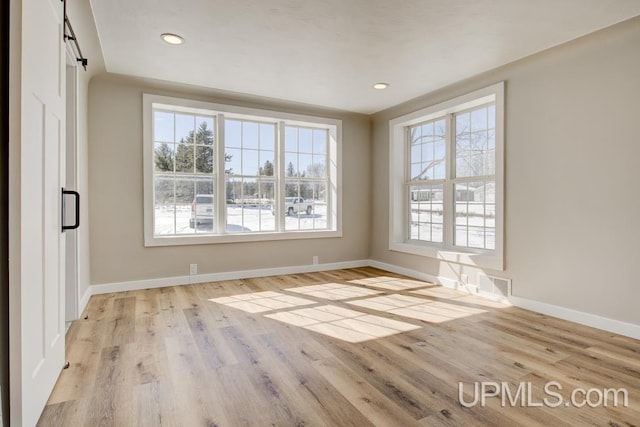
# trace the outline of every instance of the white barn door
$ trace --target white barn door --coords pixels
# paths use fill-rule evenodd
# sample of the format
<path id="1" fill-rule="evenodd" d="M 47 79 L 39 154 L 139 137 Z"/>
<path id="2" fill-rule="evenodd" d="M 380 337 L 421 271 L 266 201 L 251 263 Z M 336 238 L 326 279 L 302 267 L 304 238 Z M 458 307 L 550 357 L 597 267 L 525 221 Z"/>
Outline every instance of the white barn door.
<path id="1" fill-rule="evenodd" d="M 36 424 L 64 364 L 65 351 L 64 306 L 64 235 L 61 231 L 62 212 L 61 189 L 64 185 L 65 123 L 65 51 L 62 39 L 64 22 L 62 0 L 12 0 L 12 7 L 21 7 L 22 40 L 21 53 L 20 131 L 19 172 L 10 173 L 11 179 L 19 179 L 19 197 L 20 211 L 18 216 L 19 230 L 11 229 L 11 240 L 16 238 L 11 255 L 19 257 L 19 270 L 11 273 L 11 294 L 10 298 L 12 322 L 10 327 L 11 341 L 11 426 L 32 426 Z"/>

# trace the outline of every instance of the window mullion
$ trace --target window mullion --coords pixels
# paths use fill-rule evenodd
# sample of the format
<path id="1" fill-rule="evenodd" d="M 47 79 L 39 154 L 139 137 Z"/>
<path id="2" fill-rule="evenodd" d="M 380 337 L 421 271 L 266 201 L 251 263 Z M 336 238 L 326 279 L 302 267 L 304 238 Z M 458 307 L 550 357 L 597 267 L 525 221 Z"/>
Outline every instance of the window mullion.
<path id="1" fill-rule="evenodd" d="M 446 164 L 444 192 L 445 192 L 443 209 L 444 211 L 444 239 L 443 237 L 444 246 L 449 248 L 453 246 L 455 227 L 455 194 L 454 190 L 455 168 L 455 144 L 456 142 L 454 114 L 447 114 L 446 119 L 445 146 L 445 154 Z"/>
<path id="2" fill-rule="evenodd" d="M 333 215 L 330 214 L 333 204 L 333 193 L 329 191 L 330 185 L 330 165 L 331 135 L 330 131 L 327 130 L 326 134 L 325 149 L 323 153 L 325 161 L 325 172 L 324 176 L 323 183 L 325 194 L 327 225 L 328 229 L 332 229 L 336 226 Z M 315 226 L 315 218 L 314 220 L 314 228 Z"/>
<path id="3" fill-rule="evenodd" d="M 214 170 L 215 182 L 216 189 L 214 198 L 215 202 L 216 234 L 226 234 L 226 185 L 225 162 L 225 147 L 224 124 L 225 119 L 223 114 L 218 114 L 215 121 L 216 135 L 215 143 L 216 157 L 216 170 Z"/>
<path id="4" fill-rule="evenodd" d="M 495 181 L 496 178 L 495 175 L 484 175 L 482 176 L 473 176 L 456 178 L 452 179 L 453 182 L 458 184 L 465 183 L 482 181 L 486 182 L 491 181 Z"/>
<path id="5" fill-rule="evenodd" d="M 175 236 L 177 230 L 176 207 L 176 182 L 175 184 L 176 176 L 175 174 L 176 170 L 177 156 L 174 154 L 173 169 L 174 174 L 171 181 L 172 187 L 172 199 L 173 221 L 173 233 Z M 172 114 L 173 126 L 173 143 L 174 153 L 177 153 L 176 130 L 176 118 L 175 114 Z"/>
<path id="6" fill-rule="evenodd" d="M 404 154 L 404 172 L 405 190 L 402 196 L 402 202 L 403 210 L 402 215 L 405 220 L 404 232 L 405 236 L 404 241 L 407 242 L 411 239 L 411 222 L 412 224 L 410 198 L 409 196 L 411 184 L 411 140 L 411 129 L 408 125 L 404 130 L 405 147 Z"/>
<path id="7" fill-rule="evenodd" d="M 276 219 L 276 229 L 279 233 L 285 231 L 285 223 L 286 219 L 284 214 L 285 204 L 284 198 L 286 193 L 285 170 L 285 123 L 282 121 L 278 122 L 277 135 L 277 139 L 275 159 L 276 178 L 277 178 L 274 204 L 274 208 Z"/>
<path id="8" fill-rule="evenodd" d="M 440 179 L 434 180 L 436 179 L 432 180 L 415 180 L 406 182 L 407 186 L 430 185 L 445 184 L 447 181 L 444 179 Z"/>

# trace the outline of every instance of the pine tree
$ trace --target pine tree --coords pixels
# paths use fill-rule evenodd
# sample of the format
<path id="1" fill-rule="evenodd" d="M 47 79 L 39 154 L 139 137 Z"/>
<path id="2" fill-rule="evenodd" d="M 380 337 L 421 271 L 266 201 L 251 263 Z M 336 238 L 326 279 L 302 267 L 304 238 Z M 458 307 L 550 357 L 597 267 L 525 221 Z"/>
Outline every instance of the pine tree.
<path id="1" fill-rule="evenodd" d="M 259 175 L 262 176 L 273 176 L 274 174 L 274 168 L 273 163 L 268 160 L 264 162 L 264 166 L 259 168 Z"/>
<path id="2" fill-rule="evenodd" d="M 183 139 L 182 138 L 180 142 L 177 146 L 175 157 L 175 172 L 194 172 L 193 163 L 194 151 L 194 146 Z"/>
<path id="3" fill-rule="evenodd" d="M 213 145 L 213 130 L 208 128 L 206 121 L 201 123 L 196 132 L 195 137 L 195 143 L 201 145 Z M 190 138 L 193 142 L 193 132 L 190 132 Z"/>
<path id="4" fill-rule="evenodd" d="M 287 164 L 286 175 L 288 177 L 294 177 L 295 175 L 295 168 L 292 162 L 289 162 L 288 166 Z"/>
<path id="5" fill-rule="evenodd" d="M 195 161 L 196 172 L 209 173 L 213 173 L 213 162 L 214 158 L 213 151 L 213 130 L 207 127 L 207 122 L 202 122 L 198 128 L 195 135 L 195 143 L 198 145 L 209 145 L 204 147 L 196 147 L 196 163 Z"/>
<path id="6" fill-rule="evenodd" d="M 155 156 L 154 156 L 156 171 L 165 172 L 173 172 L 173 167 L 174 155 L 173 151 L 169 147 L 167 143 L 162 143 L 160 146 L 155 148 Z"/>
<path id="7" fill-rule="evenodd" d="M 209 129 L 206 122 L 202 122 L 196 131 L 190 131 L 186 139 L 183 137 L 177 147 L 176 154 L 176 172 L 192 172 L 211 173 L 213 170 L 213 130 Z M 195 153 L 195 165 L 194 162 L 194 151 Z M 194 141 L 197 146 L 194 147 Z M 208 145 L 203 147 L 199 145 Z"/>
<path id="8" fill-rule="evenodd" d="M 206 122 L 202 122 L 195 131 L 191 131 L 176 144 L 175 153 L 168 144 L 164 143 L 155 148 L 155 166 L 157 171 L 165 172 L 202 173 L 212 173 L 214 169 L 214 155 L 213 146 L 214 138 L 213 129 L 209 128 Z M 156 189 L 157 199 L 166 202 L 171 202 L 175 199 L 178 203 L 189 203 L 195 197 L 193 182 L 188 180 L 176 180 L 175 187 L 165 182 Z M 267 160 L 264 167 L 265 176 L 273 176 L 274 171 L 273 164 Z M 231 198 L 234 193 L 233 185 L 227 185 L 227 199 Z M 231 162 L 233 155 L 225 153 L 225 163 Z M 197 188 L 198 193 L 209 194 L 212 190 Z M 233 175 L 233 168 L 224 170 L 225 175 Z M 245 188 L 245 191 L 256 192 L 257 188 L 254 183 L 254 188 Z"/>

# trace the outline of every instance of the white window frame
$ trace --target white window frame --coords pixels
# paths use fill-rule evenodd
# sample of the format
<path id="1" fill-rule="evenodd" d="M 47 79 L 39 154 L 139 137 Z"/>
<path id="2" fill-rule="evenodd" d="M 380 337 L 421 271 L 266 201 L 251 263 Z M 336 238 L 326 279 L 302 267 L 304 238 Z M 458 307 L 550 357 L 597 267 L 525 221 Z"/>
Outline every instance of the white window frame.
<path id="1" fill-rule="evenodd" d="M 434 258 L 443 261 L 470 265 L 497 270 L 504 270 L 504 81 L 496 84 L 402 116 L 389 121 L 389 250 Z M 495 137 L 496 141 L 495 200 L 496 208 L 495 221 L 495 250 L 466 248 L 453 245 L 453 240 L 454 208 L 455 202 L 451 196 L 445 197 L 444 214 L 444 223 L 445 237 L 443 243 L 409 241 L 409 195 L 406 189 L 406 180 L 409 154 L 407 140 L 407 130 L 410 126 L 480 106 L 489 102 L 495 102 L 496 110 Z M 453 163 L 451 142 L 455 138 L 447 138 L 446 156 L 447 168 L 451 168 Z M 447 177 L 453 176 L 448 172 Z"/>
<path id="2" fill-rule="evenodd" d="M 145 247 L 182 245 L 229 243 L 280 240 L 342 237 L 342 171 L 341 167 L 342 149 L 342 121 L 337 119 L 296 114 L 171 97 L 145 93 L 143 97 L 143 114 L 144 236 Z M 327 229 L 317 230 L 284 230 L 284 220 L 283 215 L 284 197 L 278 194 L 275 209 L 280 231 L 230 233 L 226 231 L 224 226 L 226 205 L 224 197 L 216 197 L 218 225 L 217 234 L 204 234 L 155 236 L 154 193 L 154 163 L 153 112 L 154 108 L 161 108 L 192 113 L 199 111 L 206 115 L 216 115 L 216 136 L 214 144 L 216 152 L 216 165 L 213 172 L 224 170 L 224 118 L 236 118 L 242 120 L 253 120 L 278 124 L 277 129 L 280 134 L 285 125 L 316 127 L 329 130 L 328 153 L 328 174 Z M 215 194 L 225 194 L 225 180 L 218 177 L 214 182 Z M 276 137 L 276 156 L 281 164 L 284 160 L 284 151 L 281 147 L 281 138 Z M 276 174 L 276 181 L 282 180 L 282 188 L 284 188 L 284 177 Z M 276 169 L 283 172 L 283 166 Z"/>

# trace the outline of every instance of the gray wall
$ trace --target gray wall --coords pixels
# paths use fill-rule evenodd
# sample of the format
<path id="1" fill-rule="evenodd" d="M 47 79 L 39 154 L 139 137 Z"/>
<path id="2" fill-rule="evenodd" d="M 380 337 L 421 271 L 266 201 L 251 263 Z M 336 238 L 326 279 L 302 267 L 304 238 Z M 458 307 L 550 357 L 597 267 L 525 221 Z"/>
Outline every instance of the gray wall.
<path id="1" fill-rule="evenodd" d="M 371 194 L 370 173 L 370 118 L 366 116 L 224 93 L 188 86 L 107 74 L 92 78 L 89 93 L 89 157 L 91 284 L 97 284 L 188 275 L 190 263 L 198 263 L 199 274 L 312 264 L 312 255 L 318 255 L 321 263 L 366 259 L 369 255 L 370 203 Z M 264 242 L 160 247 L 145 248 L 143 244 L 143 225 L 142 96 L 144 92 L 156 94 L 335 118 L 343 120 L 342 154 L 343 158 L 343 238 L 333 238 Z"/>
<path id="2" fill-rule="evenodd" d="M 493 273 L 513 279 L 513 293 L 518 296 L 640 325 L 640 287 L 637 282 L 640 256 L 640 194 L 637 189 L 640 178 L 640 134 L 637 129 L 640 115 L 640 17 L 631 20 L 427 95 L 375 115 L 373 135 L 373 226 L 371 257 L 377 260 L 435 275 L 458 279 L 460 274 L 468 274 L 471 283 L 475 283 L 476 269 L 388 250 L 388 163 L 389 135 L 388 123 L 390 119 L 500 81 L 506 81 L 506 202 L 505 257 L 506 271 Z"/>

